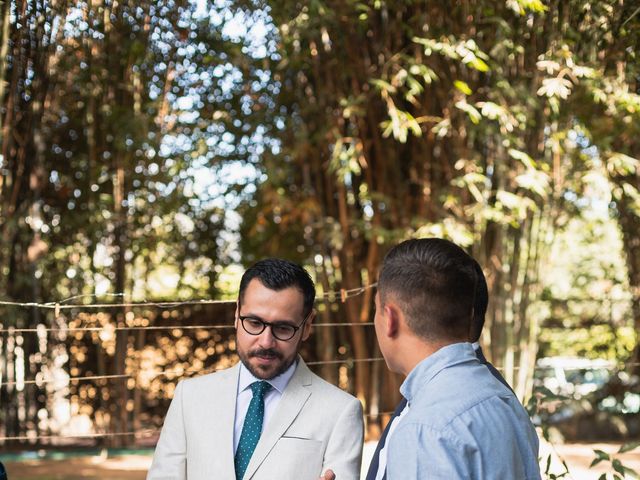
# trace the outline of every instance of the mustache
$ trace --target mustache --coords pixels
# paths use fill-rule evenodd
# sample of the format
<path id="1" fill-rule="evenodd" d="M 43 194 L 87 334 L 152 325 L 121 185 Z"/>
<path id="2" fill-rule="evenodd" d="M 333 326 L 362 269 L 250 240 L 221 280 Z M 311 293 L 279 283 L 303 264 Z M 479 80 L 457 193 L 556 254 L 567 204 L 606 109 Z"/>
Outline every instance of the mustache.
<path id="1" fill-rule="evenodd" d="M 258 348 L 248 353 L 249 358 L 257 357 L 282 359 L 283 355 L 279 352 L 277 350 L 271 349 Z"/>

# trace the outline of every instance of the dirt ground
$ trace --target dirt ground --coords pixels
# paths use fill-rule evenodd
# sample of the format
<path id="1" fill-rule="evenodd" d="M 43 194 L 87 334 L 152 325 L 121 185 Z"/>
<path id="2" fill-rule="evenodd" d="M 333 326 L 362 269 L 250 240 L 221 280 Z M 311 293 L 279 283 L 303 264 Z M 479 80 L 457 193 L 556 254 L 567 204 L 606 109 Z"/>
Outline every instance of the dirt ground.
<path id="1" fill-rule="evenodd" d="M 151 457 L 144 455 L 128 455 L 119 457 L 107 458 L 99 456 L 57 460 L 30 460 L 19 462 L 6 462 L 8 480 L 93 480 L 143 480 L 151 462 Z M 563 478 L 571 480 L 596 480 L 603 473 L 612 471 L 610 465 L 603 464 L 589 470 L 590 464 L 594 457 L 593 450 L 598 449 L 614 455 L 620 444 L 591 444 L 542 445 L 540 453 L 542 460 L 541 465 L 544 472 L 548 455 L 552 455 L 551 472 L 559 474 L 564 471 L 560 458 L 565 460 L 571 473 Z M 617 456 L 624 465 L 640 472 L 640 450 Z M 375 447 L 375 442 L 365 444 L 363 464 L 367 465 Z"/>
<path id="2" fill-rule="evenodd" d="M 620 461 L 623 465 L 640 473 L 640 448 L 624 454 L 617 454 L 621 444 L 602 443 L 591 444 L 541 445 L 540 451 L 541 463 L 541 471 L 544 472 L 548 455 L 552 456 L 550 473 L 562 474 L 565 470 L 559 459 L 565 460 L 570 473 L 565 478 L 571 480 L 596 480 L 604 473 L 615 473 L 610 462 L 602 462 L 594 467 L 589 469 L 591 463 L 596 456 L 594 452 L 595 449 L 602 450 Z M 625 478 L 636 480 L 640 477 L 627 475 Z M 612 474 L 606 478 L 613 478 Z"/>
<path id="3" fill-rule="evenodd" d="M 5 462 L 8 480 L 87 480 L 91 479 L 114 480 L 144 480 L 151 461 L 151 457 L 142 455 L 128 455 L 119 457 L 107 458 L 98 456 L 90 457 L 83 457 L 61 460 L 27 460 L 19 462 Z"/>

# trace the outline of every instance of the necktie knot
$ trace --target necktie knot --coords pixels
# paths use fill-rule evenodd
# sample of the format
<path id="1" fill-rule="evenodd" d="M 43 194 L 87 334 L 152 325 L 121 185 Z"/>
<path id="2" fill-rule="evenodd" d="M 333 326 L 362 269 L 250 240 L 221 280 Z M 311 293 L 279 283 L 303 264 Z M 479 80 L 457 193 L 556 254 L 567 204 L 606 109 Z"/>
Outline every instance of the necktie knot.
<path id="1" fill-rule="evenodd" d="M 266 393 L 272 388 L 271 384 L 265 381 L 257 381 L 249 385 L 252 391 L 253 397 L 263 398 Z"/>

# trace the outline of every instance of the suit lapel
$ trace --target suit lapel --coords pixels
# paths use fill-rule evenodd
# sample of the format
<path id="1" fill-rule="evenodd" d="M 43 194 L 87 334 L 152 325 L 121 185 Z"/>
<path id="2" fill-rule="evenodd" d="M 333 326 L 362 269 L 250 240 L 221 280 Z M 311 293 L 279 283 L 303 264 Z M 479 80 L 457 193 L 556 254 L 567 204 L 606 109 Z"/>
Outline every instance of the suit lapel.
<path id="1" fill-rule="evenodd" d="M 312 374 L 302 359 L 298 358 L 298 365 L 294 374 L 288 384 L 280 400 L 276 410 L 263 431 L 255 450 L 252 456 L 244 477 L 246 479 L 250 479 L 275 445 L 296 418 L 311 394 L 311 390 L 306 387 L 312 384 Z"/>
<path id="2" fill-rule="evenodd" d="M 217 383 L 201 391 L 200 408 L 204 413 L 199 422 L 198 430 L 203 433 L 198 438 L 204 438 L 211 453 L 206 459 L 207 467 L 204 471 L 213 472 L 220 472 L 223 478 L 235 478 L 235 472 L 233 446 L 236 398 L 239 372 L 239 363 L 234 366 L 221 372 L 211 379 Z"/>

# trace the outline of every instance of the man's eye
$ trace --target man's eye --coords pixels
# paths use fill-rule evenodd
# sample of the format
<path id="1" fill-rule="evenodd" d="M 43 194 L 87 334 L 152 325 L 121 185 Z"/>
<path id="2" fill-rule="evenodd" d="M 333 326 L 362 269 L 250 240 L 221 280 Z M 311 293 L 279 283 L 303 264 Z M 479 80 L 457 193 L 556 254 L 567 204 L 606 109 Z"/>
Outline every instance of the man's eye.
<path id="1" fill-rule="evenodd" d="M 262 324 L 263 323 L 259 320 L 250 318 L 246 318 L 245 321 L 250 327 L 259 328 L 261 328 Z"/>
<path id="2" fill-rule="evenodd" d="M 277 334 L 282 334 L 287 335 L 285 334 L 290 334 L 294 331 L 294 327 L 290 325 L 283 324 L 281 325 L 276 325 L 273 327 L 275 330 Z"/>

